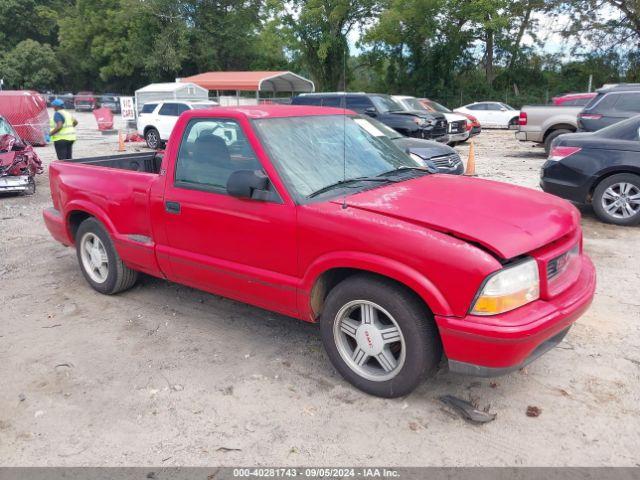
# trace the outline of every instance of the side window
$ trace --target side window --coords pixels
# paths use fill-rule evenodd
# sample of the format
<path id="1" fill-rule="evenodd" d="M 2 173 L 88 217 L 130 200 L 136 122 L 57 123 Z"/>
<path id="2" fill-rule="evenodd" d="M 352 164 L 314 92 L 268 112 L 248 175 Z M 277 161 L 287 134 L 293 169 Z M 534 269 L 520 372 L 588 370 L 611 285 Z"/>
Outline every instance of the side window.
<path id="1" fill-rule="evenodd" d="M 159 115 L 168 116 L 177 116 L 178 114 L 177 104 L 171 103 L 166 103 L 164 104 L 163 104 L 159 111 Z"/>
<path id="2" fill-rule="evenodd" d="M 364 113 L 366 109 L 374 106 L 370 99 L 362 94 L 357 96 L 347 96 L 346 101 L 346 108 L 355 111 L 359 113 Z"/>
<path id="3" fill-rule="evenodd" d="M 603 97 L 598 103 L 594 105 L 593 110 L 600 112 L 612 110 L 616 104 L 618 99 L 619 95 L 613 94 L 608 94 Z"/>
<path id="4" fill-rule="evenodd" d="M 337 107 L 337 108 L 341 107 L 341 101 L 343 97 L 341 96 L 332 96 L 330 97 L 325 97 L 322 102 L 322 106 L 329 107 Z"/>
<path id="5" fill-rule="evenodd" d="M 473 105 L 468 105 L 466 108 L 470 110 L 474 110 L 477 111 L 482 110 L 486 110 L 485 105 L 483 104 L 471 104 Z"/>
<path id="6" fill-rule="evenodd" d="M 495 103 L 487 103 L 489 104 L 485 104 L 485 109 L 487 110 L 494 111 L 498 111 L 502 109 L 500 108 L 505 108 L 500 105 L 501 104 Z"/>
<path id="7" fill-rule="evenodd" d="M 192 119 L 185 129 L 178 154 L 174 181 L 176 186 L 187 188 L 220 192 L 226 193 L 226 183 L 232 172 L 239 170 L 263 170 L 261 165 L 254 153 L 239 124 L 234 120 L 214 118 L 216 119 Z"/>
<path id="8" fill-rule="evenodd" d="M 313 96 L 301 95 L 302 96 L 294 97 L 292 104 L 297 105 L 320 105 L 321 103 L 321 97 L 317 96 Z"/>
<path id="9" fill-rule="evenodd" d="M 617 111 L 634 112 L 640 112 L 640 92 L 630 92 L 616 95 L 618 98 L 613 108 L 613 109 Z"/>
<path id="10" fill-rule="evenodd" d="M 144 104 L 142 108 L 141 113 L 145 113 L 145 114 L 153 112 L 157 106 L 156 102 L 152 104 Z"/>
<path id="11" fill-rule="evenodd" d="M 176 104 L 177 110 L 177 115 L 180 115 L 185 112 L 190 110 L 190 107 L 185 104 Z"/>

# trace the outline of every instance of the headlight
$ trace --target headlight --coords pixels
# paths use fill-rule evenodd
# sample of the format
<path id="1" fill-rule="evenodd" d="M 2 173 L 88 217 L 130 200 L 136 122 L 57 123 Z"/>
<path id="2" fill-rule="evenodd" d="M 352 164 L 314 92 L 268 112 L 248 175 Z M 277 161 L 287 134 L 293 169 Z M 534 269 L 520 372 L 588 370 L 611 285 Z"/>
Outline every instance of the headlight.
<path id="1" fill-rule="evenodd" d="M 489 276 L 479 293 L 471 311 L 475 315 L 494 315 L 510 311 L 538 299 L 539 295 L 539 275 L 537 263 L 534 259 L 529 259 L 514 266 L 503 269 Z"/>
<path id="2" fill-rule="evenodd" d="M 414 121 L 418 126 L 422 127 L 426 126 L 431 125 L 431 121 L 423 118 L 417 117 L 413 119 L 415 120 Z"/>

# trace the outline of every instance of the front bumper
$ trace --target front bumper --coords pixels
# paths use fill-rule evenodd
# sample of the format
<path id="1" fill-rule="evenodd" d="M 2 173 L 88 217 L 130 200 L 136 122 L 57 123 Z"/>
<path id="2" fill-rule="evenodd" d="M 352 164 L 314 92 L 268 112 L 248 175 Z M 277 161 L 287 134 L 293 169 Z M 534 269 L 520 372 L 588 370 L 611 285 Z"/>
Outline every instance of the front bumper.
<path id="1" fill-rule="evenodd" d="M 504 314 L 488 317 L 469 315 L 459 318 L 435 316 L 451 371 L 479 376 L 493 376 L 502 375 L 521 368 L 545 353 L 559 343 L 572 325 L 588 308 L 593 298 L 596 281 L 595 269 L 589 258 L 583 255 L 580 273 L 575 283 L 562 293 L 548 300 L 539 300 Z"/>
<path id="2" fill-rule="evenodd" d="M 0 177 L 0 193 L 12 193 L 23 192 L 27 190 L 29 186 L 29 175 L 19 175 L 17 176 L 6 176 Z"/>
<path id="3" fill-rule="evenodd" d="M 447 135 L 448 139 L 448 143 L 455 142 L 462 142 L 466 141 L 469 137 L 470 136 L 470 132 L 468 131 L 464 131 L 466 132 L 456 133 L 451 133 Z"/>

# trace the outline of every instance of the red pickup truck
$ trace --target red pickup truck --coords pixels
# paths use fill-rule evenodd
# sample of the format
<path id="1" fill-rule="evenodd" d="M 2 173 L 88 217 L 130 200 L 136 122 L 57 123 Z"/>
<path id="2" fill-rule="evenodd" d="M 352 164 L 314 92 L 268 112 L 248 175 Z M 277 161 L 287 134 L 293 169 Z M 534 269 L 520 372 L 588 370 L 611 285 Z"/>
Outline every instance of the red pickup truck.
<path id="1" fill-rule="evenodd" d="M 265 106 L 189 111 L 180 117 L 163 156 L 152 153 L 53 162 L 49 170 L 53 207 L 43 211 L 46 224 L 54 239 L 76 248 L 80 267 L 88 283 L 99 292 L 112 295 L 134 285 L 139 271 L 319 324 L 322 341 L 334 366 L 353 385 L 376 396 L 393 397 L 409 394 L 428 373 L 435 371 L 444 355 L 452 371 L 485 376 L 502 374 L 522 367 L 560 342 L 573 322 L 588 308 L 595 290 L 595 268 L 583 252 L 579 212 L 566 201 L 529 189 L 486 180 L 433 174 L 392 144 L 367 118 L 339 109 L 317 107 Z"/>

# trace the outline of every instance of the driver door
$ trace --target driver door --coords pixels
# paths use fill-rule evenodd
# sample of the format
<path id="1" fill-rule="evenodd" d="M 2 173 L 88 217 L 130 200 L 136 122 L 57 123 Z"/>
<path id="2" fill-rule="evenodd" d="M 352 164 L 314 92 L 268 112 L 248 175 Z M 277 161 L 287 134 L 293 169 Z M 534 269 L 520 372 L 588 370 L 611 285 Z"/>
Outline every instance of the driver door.
<path id="1" fill-rule="evenodd" d="M 167 173 L 163 210 L 166 244 L 159 248 L 168 260 L 171 280 L 290 315 L 296 314 L 296 280 L 297 254 L 295 205 L 285 203 L 274 189 L 267 200 L 259 200 L 236 198 L 227 194 L 226 183 L 232 172 L 239 170 L 264 170 L 237 120 L 217 118 L 196 118 L 187 123 L 175 164 Z"/>

